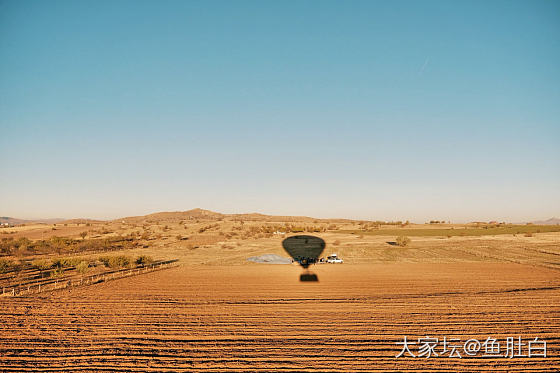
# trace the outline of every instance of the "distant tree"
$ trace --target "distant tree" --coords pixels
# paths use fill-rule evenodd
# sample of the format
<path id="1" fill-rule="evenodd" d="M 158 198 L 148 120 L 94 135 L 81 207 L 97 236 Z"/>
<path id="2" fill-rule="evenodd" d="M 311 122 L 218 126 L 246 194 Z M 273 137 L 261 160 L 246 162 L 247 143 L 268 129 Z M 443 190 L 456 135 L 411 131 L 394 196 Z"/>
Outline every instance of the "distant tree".
<path id="1" fill-rule="evenodd" d="M 87 231 L 84 231 L 79 234 L 82 239 L 82 240 L 86 238 L 84 237 L 86 237 L 88 233 Z"/>

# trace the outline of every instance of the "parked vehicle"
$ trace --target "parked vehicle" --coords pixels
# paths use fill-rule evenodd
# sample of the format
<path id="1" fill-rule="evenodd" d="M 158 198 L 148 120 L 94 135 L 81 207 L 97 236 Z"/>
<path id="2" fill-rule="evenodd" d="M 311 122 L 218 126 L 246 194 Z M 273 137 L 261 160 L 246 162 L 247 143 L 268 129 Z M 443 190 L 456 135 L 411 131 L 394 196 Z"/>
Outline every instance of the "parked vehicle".
<path id="1" fill-rule="evenodd" d="M 326 262 L 329 263 L 335 264 L 339 264 L 343 263 L 343 260 L 336 255 L 338 254 L 330 254 L 332 255 L 328 256 Z"/>

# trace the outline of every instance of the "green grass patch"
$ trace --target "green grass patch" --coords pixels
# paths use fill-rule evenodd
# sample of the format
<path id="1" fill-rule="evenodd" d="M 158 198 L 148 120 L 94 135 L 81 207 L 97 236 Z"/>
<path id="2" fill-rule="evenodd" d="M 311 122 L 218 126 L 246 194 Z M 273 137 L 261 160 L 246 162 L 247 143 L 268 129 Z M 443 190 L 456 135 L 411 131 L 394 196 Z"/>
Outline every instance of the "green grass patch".
<path id="1" fill-rule="evenodd" d="M 358 234 L 363 235 L 388 236 L 419 236 L 423 237 L 430 236 L 481 236 L 490 235 L 517 234 L 555 232 L 560 232 L 560 225 L 505 225 L 497 227 L 490 227 L 486 228 L 482 227 L 452 228 L 417 228 L 419 229 L 407 228 L 375 229 L 371 230 L 341 230 L 332 233 Z"/>

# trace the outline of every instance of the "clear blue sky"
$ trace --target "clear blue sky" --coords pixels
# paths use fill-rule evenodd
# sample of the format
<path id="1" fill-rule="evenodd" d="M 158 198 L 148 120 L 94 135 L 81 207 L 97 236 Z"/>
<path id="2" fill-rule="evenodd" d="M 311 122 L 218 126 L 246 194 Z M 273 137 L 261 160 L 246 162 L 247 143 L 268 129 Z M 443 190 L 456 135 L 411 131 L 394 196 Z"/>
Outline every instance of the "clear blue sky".
<path id="1" fill-rule="evenodd" d="M 49 217 L 83 217 L 108 218 L 198 207 L 221 211 L 380 219 L 408 219 L 421 222 L 427 219 L 520 221 L 560 216 L 560 1 L 97 1 L 0 1 L 0 215 L 28 218 Z"/>

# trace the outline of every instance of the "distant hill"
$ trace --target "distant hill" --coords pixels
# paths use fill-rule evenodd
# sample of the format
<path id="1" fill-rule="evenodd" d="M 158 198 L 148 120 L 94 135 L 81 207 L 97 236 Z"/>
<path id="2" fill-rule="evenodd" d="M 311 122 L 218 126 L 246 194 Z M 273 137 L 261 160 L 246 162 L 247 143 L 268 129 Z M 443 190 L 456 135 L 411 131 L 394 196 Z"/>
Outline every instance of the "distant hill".
<path id="1" fill-rule="evenodd" d="M 338 222 L 345 222 L 356 221 L 351 219 L 323 219 L 304 216 L 286 216 L 268 215 L 257 213 L 249 213 L 245 214 L 226 214 L 227 217 L 234 220 L 255 221 L 282 222 L 305 222 L 309 223 L 318 222 L 327 222 L 331 223 Z"/>
<path id="2" fill-rule="evenodd" d="M 140 216 L 128 217 L 116 219 L 113 221 L 123 221 L 131 223 L 150 222 L 171 222 L 185 220 L 210 220 L 215 221 L 227 219 L 231 220 L 281 222 L 305 222 L 309 223 L 316 222 L 347 222 L 351 219 L 320 219 L 302 216 L 280 216 L 268 215 L 257 213 L 235 214 L 224 214 L 198 208 L 186 211 L 166 212 L 161 212 Z"/>
<path id="3" fill-rule="evenodd" d="M 3 216 L 5 217 L 0 217 L 0 224 L 4 224 L 6 223 L 10 225 L 32 224 L 33 223 L 44 223 L 49 224 L 61 222 L 63 219 L 58 218 L 44 219 L 21 219 L 17 218 L 7 217 Z"/>
<path id="4" fill-rule="evenodd" d="M 190 221 L 188 220 L 215 221 L 227 220 L 242 221 L 253 221 L 283 223 L 336 223 L 355 222 L 360 220 L 346 219 L 326 219 L 303 216 L 286 216 L 268 215 L 259 213 L 225 214 L 199 208 L 197 208 L 186 211 L 158 212 L 141 216 L 135 216 L 119 218 L 111 221 L 141 224 L 145 223 Z M 26 224 L 40 223 L 51 224 L 55 223 L 74 224 L 99 223 L 106 222 L 102 220 L 82 218 L 72 219 L 53 218 L 47 219 L 24 219 L 2 216 L 0 219 L 0 224 L 8 224 L 12 226 Z M 560 218 L 554 217 L 550 219 L 530 222 L 536 225 L 560 225 Z"/>
<path id="5" fill-rule="evenodd" d="M 198 219 L 205 220 L 219 220 L 224 218 L 223 214 L 207 210 L 197 208 L 187 211 L 165 212 L 159 212 L 141 216 L 128 217 L 116 219 L 113 221 L 140 222 L 158 222 L 188 220 L 194 220 Z"/>
<path id="6" fill-rule="evenodd" d="M 6 224 L 6 223 L 10 225 L 19 225 L 28 222 L 27 220 L 14 218 L 10 217 L 0 217 L 0 224 Z"/>
<path id="7" fill-rule="evenodd" d="M 559 225 L 560 223 L 560 219 L 558 218 L 554 218 L 554 217 L 549 219 L 540 221 L 533 221 L 532 223 L 536 225 Z"/>
<path id="8" fill-rule="evenodd" d="M 194 220 L 209 221 L 231 220 L 240 221 L 258 221 L 286 223 L 312 223 L 316 222 L 331 223 L 340 223 L 354 221 L 350 219 L 321 219 L 303 216 L 283 216 L 267 215 L 259 213 L 229 214 L 224 214 L 199 208 L 186 211 L 159 212 L 141 216 L 135 216 L 113 219 L 112 221 L 116 222 L 139 223 L 174 222 Z M 105 221 L 84 218 L 70 219 L 40 219 L 32 220 L 20 219 L 9 217 L 0 217 L 0 224 L 5 223 L 12 225 L 16 225 L 36 223 L 44 223 L 51 224 L 55 223 L 72 224 L 100 223 Z"/>
<path id="9" fill-rule="evenodd" d="M 87 219 L 82 218 L 78 218 L 76 219 L 60 220 L 53 223 L 70 224 L 77 224 L 96 223 L 100 223 L 104 222 L 103 220 Z"/>

